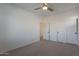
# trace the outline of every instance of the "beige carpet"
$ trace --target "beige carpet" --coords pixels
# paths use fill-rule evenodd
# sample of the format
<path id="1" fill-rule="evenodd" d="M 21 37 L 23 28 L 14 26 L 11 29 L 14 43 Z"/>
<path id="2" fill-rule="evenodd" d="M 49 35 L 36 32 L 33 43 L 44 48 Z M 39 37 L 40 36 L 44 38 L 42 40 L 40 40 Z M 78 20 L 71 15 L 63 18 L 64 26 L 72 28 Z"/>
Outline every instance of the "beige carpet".
<path id="1" fill-rule="evenodd" d="M 27 46 L 13 50 L 8 52 L 9 54 L 7 55 L 12 56 L 79 56 L 79 46 L 74 45 L 70 44 L 61 43 L 50 41 L 45 41 L 47 40 L 43 41 L 37 42 L 28 46 Z"/>

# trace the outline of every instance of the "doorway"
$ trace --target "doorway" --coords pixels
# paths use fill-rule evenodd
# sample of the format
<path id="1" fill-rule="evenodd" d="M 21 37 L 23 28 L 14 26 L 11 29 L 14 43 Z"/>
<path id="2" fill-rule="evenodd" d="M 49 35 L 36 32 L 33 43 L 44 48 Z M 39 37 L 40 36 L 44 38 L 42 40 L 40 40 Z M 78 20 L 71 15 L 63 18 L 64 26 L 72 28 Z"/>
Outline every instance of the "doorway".
<path id="1" fill-rule="evenodd" d="M 50 40 L 50 24 L 46 23 L 40 23 L 40 40 Z"/>

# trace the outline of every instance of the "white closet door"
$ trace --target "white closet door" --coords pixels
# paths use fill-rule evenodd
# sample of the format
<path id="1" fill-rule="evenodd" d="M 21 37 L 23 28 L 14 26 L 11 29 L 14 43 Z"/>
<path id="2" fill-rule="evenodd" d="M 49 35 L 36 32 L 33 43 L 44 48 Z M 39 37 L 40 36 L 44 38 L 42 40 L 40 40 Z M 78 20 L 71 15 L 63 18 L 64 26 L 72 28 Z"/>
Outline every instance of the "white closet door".
<path id="1" fill-rule="evenodd" d="M 56 30 L 54 25 L 53 24 L 52 22 L 50 25 L 50 40 L 53 41 L 58 41 L 57 31 Z"/>
<path id="2" fill-rule="evenodd" d="M 49 24 L 47 22 L 45 26 L 44 37 L 47 41 L 48 40 L 50 39 L 50 34 L 49 29 L 50 31 L 49 26 Z"/>
<path id="3" fill-rule="evenodd" d="M 66 37 L 66 32 L 64 31 L 60 31 L 58 34 L 58 41 L 61 42 L 66 43 L 67 42 Z"/>
<path id="4" fill-rule="evenodd" d="M 75 23 L 69 25 L 69 27 L 67 29 L 67 43 L 77 44 L 77 33 L 76 35 L 77 29 L 77 21 L 75 20 L 71 20 Z"/>

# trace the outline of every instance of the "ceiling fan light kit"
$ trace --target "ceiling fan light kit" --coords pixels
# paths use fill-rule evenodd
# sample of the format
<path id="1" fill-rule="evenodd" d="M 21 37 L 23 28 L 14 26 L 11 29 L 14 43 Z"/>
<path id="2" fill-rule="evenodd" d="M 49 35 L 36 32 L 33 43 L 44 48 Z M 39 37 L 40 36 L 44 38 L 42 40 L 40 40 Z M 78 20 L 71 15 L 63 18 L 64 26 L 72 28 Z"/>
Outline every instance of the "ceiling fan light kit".
<path id="1" fill-rule="evenodd" d="M 43 10 L 47 10 L 49 8 L 47 6 L 43 6 L 42 8 Z"/>

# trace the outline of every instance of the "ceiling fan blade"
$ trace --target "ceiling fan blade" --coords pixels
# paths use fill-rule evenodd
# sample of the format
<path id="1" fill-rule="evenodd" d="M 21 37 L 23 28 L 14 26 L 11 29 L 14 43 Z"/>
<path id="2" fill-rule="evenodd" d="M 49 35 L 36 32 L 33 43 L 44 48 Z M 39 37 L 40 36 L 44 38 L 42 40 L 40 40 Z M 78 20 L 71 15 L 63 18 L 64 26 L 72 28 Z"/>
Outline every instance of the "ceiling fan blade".
<path id="1" fill-rule="evenodd" d="M 49 11 L 55 11 L 51 8 L 48 8 Z"/>
<path id="2" fill-rule="evenodd" d="M 37 10 L 42 8 L 36 8 L 33 10 Z"/>

